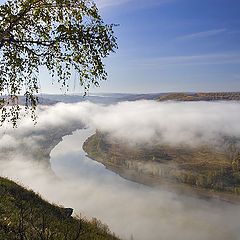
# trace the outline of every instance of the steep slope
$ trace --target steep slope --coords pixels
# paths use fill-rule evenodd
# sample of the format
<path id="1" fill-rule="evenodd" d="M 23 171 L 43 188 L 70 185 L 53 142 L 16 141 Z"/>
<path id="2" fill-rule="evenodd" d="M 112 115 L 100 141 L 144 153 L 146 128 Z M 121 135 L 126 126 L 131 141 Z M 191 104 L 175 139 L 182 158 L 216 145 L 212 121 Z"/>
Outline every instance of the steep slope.
<path id="1" fill-rule="evenodd" d="M 102 224 L 99 220 L 95 219 L 91 221 L 78 217 L 79 218 L 71 217 L 72 209 L 66 209 L 51 204 L 45 201 L 38 195 L 33 192 L 28 190 L 5 178 L 0 178 L 0 239 L 11 240 L 17 239 L 22 240 L 28 239 L 35 240 L 41 239 L 42 240 L 68 240 L 87 239 L 85 240 L 94 239 L 109 239 L 113 240 L 118 239 L 110 231 L 106 225 Z"/>

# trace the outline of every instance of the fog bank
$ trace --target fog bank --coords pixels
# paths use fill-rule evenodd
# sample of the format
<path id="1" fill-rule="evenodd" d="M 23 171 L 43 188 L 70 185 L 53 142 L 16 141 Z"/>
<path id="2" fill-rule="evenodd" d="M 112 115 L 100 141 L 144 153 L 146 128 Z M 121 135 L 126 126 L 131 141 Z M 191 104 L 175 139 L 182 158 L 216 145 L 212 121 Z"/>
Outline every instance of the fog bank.
<path id="1" fill-rule="evenodd" d="M 54 106 L 46 107 L 40 107 L 38 110 L 38 122 L 35 128 L 31 120 L 25 118 L 21 121 L 17 130 L 12 130 L 11 127 L 7 126 L 0 130 L 2 137 L 0 140 L 0 146 L 5 145 L 3 143 L 16 145 L 14 138 L 18 135 L 24 136 L 29 135 L 33 131 L 43 132 L 52 129 L 62 128 L 76 124 L 82 123 L 86 126 L 100 130 L 108 133 L 113 137 L 137 143 L 146 143 L 157 141 L 164 144 L 204 144 L 213 143 L 224 136 L 240 138 L 240 103 L 236 102 L 165 102 L 145 101 L 125 102 L 106 106 L 85 102 L 74 104 L 66 104 L 60 103 Z M 10 137 L 5 135 L 9 133 Z"/>
<path id="2" fill-rule="evenodd" d="M 238 240 L 240 232 L 239 227 L 240 210 L 239 206 L 216 201 L 208 201 L 176 194 L 160 189 L 152 189 L 123 179 L 107 170 L 101 165 L 85 157 L 81 149 L 81 145 L 88 133 L 85 129 L 71 136 L 65 137 L 63 141 L 52 151 L 52 166 L 59 179 L 56 178 L 51 174 L 39 163 L 24 159 L 24 156 L 18 156 L 9 162 L 0 162 L 1 175 L 8 176 L 29 187 L 40 193 L 46 199 L 55 203 L 74 208 L 76 214 L 80 212 L 86 216 L 96 217 L 108 224 L 113 231 L 124 239 L 129 239 L 132 234 L 134 239 L 145 240 L 173 240 L 177 239 L 182 240 L 190 240 L 194 239 L 199 240 Z"/>
<path id="3" fill-rule="evenodd" d="M 83 126 L 107 132 L 113 137 L 135 143 L 150 143 L 159 142 L 165 144 L 186 144 L 193 145 L 218 143 L 222 136 L 240 138 L 240 104 L 235 102 L 203 102 L 181 103 L 160 103 L 153 101 L 139 101 L 135 102 L 125 102 L 107 106 L 86 102 L 74 104 L 58 104 L 54 106 L 38 108 L 38 124 L 34 127 L 31 119 L 23 118 L 17 130 L 7 125 L 0 129 L 0 175 L 9 177 L 33 189 L 52 202 L 74 208 L 76 213 L 81 212 L 88 216 L 97 217 L 108 224 L 112 230 L 125 239 L 129 239 L 132 233 L 135 239 L 146 240 L 178 240 L 239 240 L 240 232 L 239 228 L 240 210 L 239 206 L 229 204 L 216 201 L 207 201 L 185 196 L 181 196 L 162 190 L 153 189 L 134 183 L 129 182 L 108 171 L 101 165 L 86 158 L 80 147 L 89 133 L 85 130 L 65 138 L 52 152 L 53 168 L 58 178 L 46 169 L 36 154 L 40 145 L 48 140 L 46 137 L 49 132 L 57 133 L 61 129 L 72 129 Z"/>

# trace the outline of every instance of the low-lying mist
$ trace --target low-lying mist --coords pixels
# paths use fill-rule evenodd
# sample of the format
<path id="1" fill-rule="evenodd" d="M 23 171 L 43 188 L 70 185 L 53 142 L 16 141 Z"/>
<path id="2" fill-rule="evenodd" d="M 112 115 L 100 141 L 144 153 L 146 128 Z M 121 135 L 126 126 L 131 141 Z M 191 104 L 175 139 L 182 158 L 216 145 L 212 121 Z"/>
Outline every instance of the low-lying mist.
<path id="1" fill-rule="evenodd" d="M 63 165 L 56 176 L 45 168 L 43 161 L 35 161 L 40 158 L 35 153 L 41 154 L 41 151 L 36 151 L 44 141 L 48 141 L 47 137 L 49 132 L 56 132 L 62 129 L 72 129 L 83 126 L 106 132 L 113 137 L 134 143 L 159 143 L 172 145 L 181 144 L 197 145 L 202 144 L 213 144 L 221 142 L 222 136 L 240 138 L 240 104 L 236 102 L 204 102 L 182 103 L 171 102 L 161 103 L 153 101 L 139 101 L 135 102 L 125 102 L 107 106 L 86 102 L 74 104 L 65 104 L 61 103 L 50 107 L 38 107 L 38 122 L 35 127 L 29 118 L 23 118 L 17 129 L 12 129 L 11 125 L 7 124 L 0 129 L 0 175 L 9 177 L 38 192 L 49 201 L 69 207 L 73 207 L 76 214 L 80 212 L 89 217 L 97 217 L 109 225 L 112 230 L 125 239 L 130 239 L 132 233 L 135 239 L 146 240 L 170 240 L 174 239 L 185 240 L 239 240 L 240 232 L 239 226 L 240 212 L 240 207 L 216 200 L 208 201 L 196 198 L 179 195 L 160 189 L 153 189 L 123 180 L 114 174 L 107 174 L 103 166 L 96 170 L 94 161 L 86 159 L 80 149 L 84 139 L 89 136 L 83 130 L 78 133 L 68 137 L 56 147 L 54 158 L 59 160 Z M 74 165 L 73 160 L 82 162 L 78 165 Z"/>
<path id="2" fill-rule="evenodd" d="M 169 102 L 161 103 L 154 101 L 148 101 L 123 102 L 109 106 L 95 104 L 88 102 L 73 104 L 66 104 L 60 103 L 54 106 L 46 107 L 40 107 L 38 110 L 38 124 L 34 127 L 30 119 L 24 118 L 19 124 L 19 128 L 12 130 L 10 126 L 6 126 L 0 130 L 2 136 L 0 140 L 0 146 L 9 145 L 18 146 L 15 140 L 16 136 L 21 136 L 21 138 L 26 136 L 31 137 L 33 130 L 42 133 L 51 129 L 62 128 L 76 124 L 83 123 L 85 126 L 97 129 L 108 133 L 112 136 L 121 139 L 138 143 L 146 143 L 158 141 L 165 144 L 187 144 L 191 145 L 196 144 L 206 144 L 215 142 L 223 137 L 231 137 L 240 138 L 240 103 L 236 102 Z"/>

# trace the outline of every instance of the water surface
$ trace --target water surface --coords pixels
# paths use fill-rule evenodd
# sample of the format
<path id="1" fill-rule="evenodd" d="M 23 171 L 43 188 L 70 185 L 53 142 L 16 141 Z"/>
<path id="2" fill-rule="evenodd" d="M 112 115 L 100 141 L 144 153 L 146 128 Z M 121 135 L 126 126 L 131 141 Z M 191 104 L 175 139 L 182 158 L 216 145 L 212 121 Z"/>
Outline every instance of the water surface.
<path id="1" fill-rule="evenodd" d="M 88 158 L 82 148 L 83 142 L 95 131 L 87 129 L 75 131 L 72 135 L 64 137 L 63 141 L 58 144 L 51 153 L 51 165 L 54 172 L 61 180 L 64 184 L 62 198 L 63 203 L 68 204 L 74 207 L 76 213 L 80 212 L 87 216 L 91 216 L 99 218 L 111 228 L 116 234 L 125 239 L 130 239 L 132 235 L 134 239 L 147 240 L 193 240 L 239 240 L 240 229 L 239 231 L 240 207 L 216 201 L 208 201 L 192 197 L 174 194 L 165 190 L 150 188 L 146 186 L 126 180 L 114 173 L 108 170 L 101 164 Z"/>

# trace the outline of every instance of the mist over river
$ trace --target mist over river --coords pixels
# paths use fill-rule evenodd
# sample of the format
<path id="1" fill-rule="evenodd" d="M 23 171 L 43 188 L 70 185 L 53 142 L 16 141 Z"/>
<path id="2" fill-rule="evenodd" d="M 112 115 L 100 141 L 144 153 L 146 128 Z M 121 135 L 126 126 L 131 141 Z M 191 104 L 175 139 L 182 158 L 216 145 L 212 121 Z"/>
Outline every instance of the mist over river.
<path id="1" fill-rule="evenodd" d="M 106 169 L 103 165 L 88 158 L 82 148 L 83 142 L 95 131 L 87 129 L 74 131 L 73 135 L 65 136 L 62 141 L 51 151 L 51 166 L 56 175 L 61 179 L 60 183 L 56 182 L 54 187 L 52 183 L 48 186 L 47 198 L 55 202 L 70 206 L 74 208 L 76 214 L 80 212 L 87 217 L 96 217 L 109 226 L 111 230 L 124 239 L 130 239 L 132 235 L 134 239 L 145 240 L 176 240 L 174 239 L 195 240 L 240 240 L 240 234 L 239 222 L 240 216 L 240 207 L 215 200 L 209 201 L 192 197 L 174 194 L 165 190 L 151 188 L 124 179 L 112 172 Z M 60 184 L 62 189 L 59 188 Z"/>
<path id="2" fill-rule="evenodd" d="M 110 229 L 123 239 L 131 240 L 131 235 L 136 240 L 240 240 L 240 206 L 216 200 L 208 201 L 197 197 L 181 195 L 158 188 L 152 188 L 126 180 L 108 170 L 102 165 L 88 158 L 82 148 L 83 142 L 98 129 L 109 134 L 113 137 L 118 137 L 127 142 L 144 144 L 158 141 L 163 144 L 179 144 L 183 142 L 195 147 L 199 144 L 218 143 L 222 136 L 233 137 L 240 140 L 240 102 L 227 102 L 159 103 L 155 101 L 137 101 L 133 102 L 123 102 L 112 105 L 99 105 L 88 102 L 72 104 L 59 103 L 53 106 L 42 106 L 38 108 L 38 123 L 34 128 L 31 118 L 24 118 L 18 129 L 13 129 L 11 125 L 0 128 L 0 176 L 7 177 L 38 193 L 45 199 L 52 203 L 74 208 L 76 214 L 81 214 L 89 218 L 95 217 L 108 225 Z M 84 126 L 90 126 L 92 130 L 86 129 L 75 131 L 72 135 L 68 135 L 74 130 Z M 49 164 L 49 154 L 51 150 L 51 164 Z"/>

